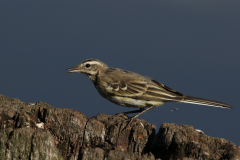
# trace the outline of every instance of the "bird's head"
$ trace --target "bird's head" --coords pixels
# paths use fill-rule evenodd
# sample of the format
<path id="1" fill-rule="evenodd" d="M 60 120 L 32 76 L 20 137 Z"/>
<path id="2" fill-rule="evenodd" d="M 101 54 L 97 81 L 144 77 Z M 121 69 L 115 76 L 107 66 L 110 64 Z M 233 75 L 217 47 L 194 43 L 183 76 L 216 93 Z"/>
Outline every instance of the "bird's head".
<path id="1" fill-rule="evenodd" d="M 82 73 L 89 77 L 93 82 L 96 78 L 96 75 L 100 73 L 102 71 L 108 68 L 108 66 L 104 63 L 99 60 L 95 59 L 88 59 L 86 60 L 74 67 L 67 69 L 68 71 L 68 73 Z"/>

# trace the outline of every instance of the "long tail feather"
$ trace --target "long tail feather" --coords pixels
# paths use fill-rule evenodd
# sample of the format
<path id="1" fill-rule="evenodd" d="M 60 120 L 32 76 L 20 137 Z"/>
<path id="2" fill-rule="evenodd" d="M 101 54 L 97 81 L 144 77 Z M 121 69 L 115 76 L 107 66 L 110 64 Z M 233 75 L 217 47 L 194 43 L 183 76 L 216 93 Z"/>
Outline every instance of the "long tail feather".
<path id="1" fill-rule="evenodd" d="M 215 101 L 204 99 L 194 97 L 188 96 L 185 97 L 187 98 L 183 98 L 185 99 L 180 102 L 187 103 L 196 104 L 200 105 L 204 105 L 216 107 L 227 108 L 228 108 L 228 109 L 233 107 L 227 104 Z"/>

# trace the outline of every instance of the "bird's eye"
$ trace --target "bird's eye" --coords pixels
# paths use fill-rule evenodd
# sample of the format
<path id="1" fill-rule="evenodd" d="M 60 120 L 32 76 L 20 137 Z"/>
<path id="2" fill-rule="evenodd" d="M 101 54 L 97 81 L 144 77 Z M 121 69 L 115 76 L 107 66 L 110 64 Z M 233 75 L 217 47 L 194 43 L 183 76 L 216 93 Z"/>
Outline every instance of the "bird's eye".
<path id="1" fill-rule="evenodd" d="M 89 68 L 90 66 L 90 64 L 86 64 L 86 68 Z"/>

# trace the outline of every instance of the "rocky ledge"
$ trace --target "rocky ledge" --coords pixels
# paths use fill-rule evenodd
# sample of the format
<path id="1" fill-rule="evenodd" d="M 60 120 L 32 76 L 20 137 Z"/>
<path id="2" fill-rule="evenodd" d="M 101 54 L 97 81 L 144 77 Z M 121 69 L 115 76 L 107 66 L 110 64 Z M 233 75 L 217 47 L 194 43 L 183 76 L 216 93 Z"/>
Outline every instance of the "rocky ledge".
<path id="1" fill-rule="evenodd" d="M 62 159 L 69 160 L 89 160 L 123 160 L 127 159 L 132 160 L 155 160 L 195 159 L 240 159 L 240 146 L 236 147 L 235 144 L 224 139 L 220 138 L 209 137 L 199 130 L 195 130 L 192 126 L 184 125 L 178 126 L 175 124 L 163 123 L 157 134 L 155 134 L 156 126 L 143 121 L 135 121 L 126 129 L 122 129 L 126 126 L 127 122 L 121 123 L 128 118 L 125 114 L 112 115 L 99 114 L 94 117 L 88 118 L 81 112 L 72 109 L 60 108 L 55 108 L 44 102 L 32 103 L 21 102 L 19 99 L 11 98 L 0 95 L 0 155 L 1 159 L 21 159 L 58 160 Z"/>

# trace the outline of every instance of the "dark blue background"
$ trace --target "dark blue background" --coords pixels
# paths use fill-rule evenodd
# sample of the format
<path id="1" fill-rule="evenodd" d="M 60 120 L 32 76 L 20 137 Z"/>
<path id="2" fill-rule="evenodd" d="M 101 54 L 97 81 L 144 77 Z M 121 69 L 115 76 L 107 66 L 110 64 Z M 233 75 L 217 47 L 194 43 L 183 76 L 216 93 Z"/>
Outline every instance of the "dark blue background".
<path id="1" fill-rule="evenodd" d="M 240 71 L 240 0 L 227 1 L 223 0 L 213 1 L 198 0 L 170 1 L 144 1 L 140 0 L 130 1 L 63 1 L 0 1 L 0 94 L 27 102 L 33 102 L 44 101 L 55 107 L 75 109 L 84 113 L 89 117 L 94 116 L 99 113 L 112 114 L 134 110 L 113 104 L 100 96 L 90 80 L 82 74 L 67 74 L 65 69 L 72 67 L 89 58 L 97 58 L 110 66 L 125 69 L 149 76 L 158 81 L 184 94 L 228 103 L 234 107 L 233 109 L 226 109 L 188 104 L 168 103 L 146 113 L 139 118 L 154 124 L 159 128 L 163 122 L 190 125 L 205 132 L 208 136 L 219 137 L 233 142 L 237 145 L 240 145 L 239 109 Z M 176 112 L 171 112 L 172 107 L 180 108 Z"/>

